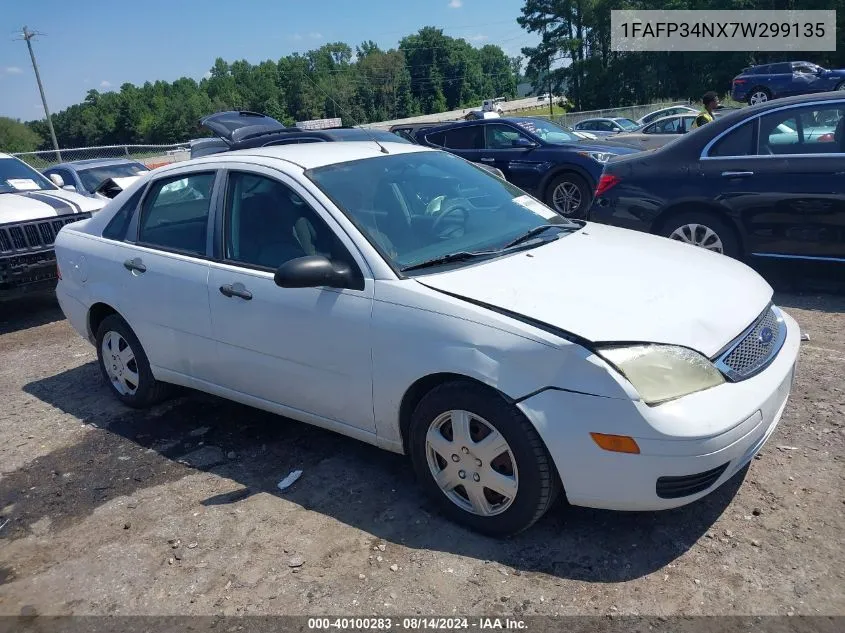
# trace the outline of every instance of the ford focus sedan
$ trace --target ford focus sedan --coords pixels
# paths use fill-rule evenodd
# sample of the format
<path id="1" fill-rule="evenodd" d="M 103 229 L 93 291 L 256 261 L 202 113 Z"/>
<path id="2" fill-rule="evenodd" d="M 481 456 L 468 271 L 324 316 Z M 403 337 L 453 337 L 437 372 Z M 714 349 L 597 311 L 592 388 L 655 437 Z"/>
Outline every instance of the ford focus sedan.
<path id="1" fill-rule="evenodd" d="M 210 156 L 163 167 L 133 183 L 93 218 L 63 227 L 57 240 L 59 302 L 73 327 L 96 347 L 101 372 L 114 395 L 130 407 L 147 407 L 165 397 L 172 385 L 189 387 L 331 430 L 407 456 L 422 486 L 451 518 L 473 529 L 498 536 L 520 532 L 536 522 L 562 493 L 574 505 L 621 510 L 659 510 L 688 504 L 713 491 L 744 467 L 776 429 L 792 386 L 800 336 L 797 322 L 772 303 L 772 288 L 745 264 L 696 247 L 618 228 L 568 220 L 515 187 L 453 154 L 409 144 L 350 142 L 253 149 Z"/>

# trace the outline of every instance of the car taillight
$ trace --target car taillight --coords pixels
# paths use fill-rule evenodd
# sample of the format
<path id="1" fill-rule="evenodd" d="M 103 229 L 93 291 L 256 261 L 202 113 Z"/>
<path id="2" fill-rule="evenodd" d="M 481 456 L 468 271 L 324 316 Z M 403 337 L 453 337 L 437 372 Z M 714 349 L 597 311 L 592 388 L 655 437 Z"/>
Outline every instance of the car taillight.
<path id="1" fill-rule="evenodd" d="M 57 279 L 60 280 L 62 279 L 61 271 L 57 259 L 56 264 Z"/>
<path id="2" fill-rule="evenodd" d="M 620 180 L 617 176 L 610 174 L 602 174 L 598 183 L 595 193 L 595 198 L 605 193 L 614 186 L 620 182 Z"/>
<path id="3" fill-rule="evenodd" d="M 746 80 L 744 79 L 734 79 L 733 82 L 734 85 L 742 84 L 746 83 Z"/>
<path id="4" fill-rule="evenodd" d="M 818 138 L 818 142 L 832 142 L 836 139 L 833 133 L 827 133 L 820 135 Z"/>

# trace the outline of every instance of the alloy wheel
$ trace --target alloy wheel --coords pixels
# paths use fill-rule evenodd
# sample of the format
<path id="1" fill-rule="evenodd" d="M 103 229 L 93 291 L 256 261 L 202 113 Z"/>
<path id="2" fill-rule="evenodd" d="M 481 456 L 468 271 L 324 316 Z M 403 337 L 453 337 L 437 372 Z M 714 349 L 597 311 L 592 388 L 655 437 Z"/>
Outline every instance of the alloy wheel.
<path id="1" fill-rule="evenodd" d="M 724 246 L 721 239 L 717 233 L 705 225 L 699 224 L 692 223 L 682 225 L 675 229 L 669 236 L 672 239 L 703 248 L 720 254 L 724 254 Z"/>
<path id="2" fill-rule="evenodd" d="M 140 380 L 140 376 L 135 354 L 130 345 L 120 333 L 110 330 L 104 336 L 101 344 L 102 360 L 107 376 L 115 389 L 120 395 L 130 396 L 136 394 Z"/>
<path id="3" fill-rule="evenodd" d="M 515 500 L 518 488 L 518 475 L 515 457 L 503 435 L 488 422 L 479 416 L 464 410 L 451 410 L 440 415 L 430 423 L 426 436 L 426 456 L 429 469 L 435 481 L 445 496 L 462 510 L 481 516 L 493 516 L 505 512 Z"/>
<path id="4" fill-rule="evenodd" d="M 750 101 L 750 104 L 753 105 L 761 103 L 768 101 L 768 95 L 763 91 L 757 91 L 752 94 Z"/>
<path id="5" fill-rule="evenodd" d="M 573 183 L 564 181 L 555 187 L 552 198 L 555 209 L 565 216 L 570 216 L 576 213 L 580 207 L 582 200 L 580 189 Z"/>

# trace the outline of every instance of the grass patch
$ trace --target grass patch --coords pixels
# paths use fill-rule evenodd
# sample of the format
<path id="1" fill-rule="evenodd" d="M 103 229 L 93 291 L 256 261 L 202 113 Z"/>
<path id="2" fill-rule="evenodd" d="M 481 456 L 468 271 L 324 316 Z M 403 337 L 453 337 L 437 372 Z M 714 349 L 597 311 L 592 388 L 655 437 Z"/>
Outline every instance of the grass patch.
<path id="1" fill-rule="evenodd" d="M 526 110 L 515 111 L 511 112 L 505 112 L 503 116 L 548 116 L 550 113 L 548 102 L 544 105 L 540 105 L 537 107 Z M 553 108 L 553 116 L 557 117 L 566 114 L 566 110 L 556 105 Z"/>

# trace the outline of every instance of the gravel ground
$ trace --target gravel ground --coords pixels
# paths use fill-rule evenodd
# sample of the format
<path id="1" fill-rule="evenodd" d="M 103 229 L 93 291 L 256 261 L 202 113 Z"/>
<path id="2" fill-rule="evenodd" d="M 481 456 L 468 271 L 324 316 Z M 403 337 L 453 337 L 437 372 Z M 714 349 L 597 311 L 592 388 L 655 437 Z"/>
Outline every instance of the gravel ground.
<path id="1" fill-rule="evenodd" d="M 129 411 L 110 396 L 97 370 L 94 349 L 71 330 L 52 300 L 0 305 L 0 536 L 0 615 L 37 614 L 323 614 L 438 615 L 631 614 L 666 616 L 676 614 L 845 614 L 843 443 L 845 439 L 845 295 L 779 293 L 776 297 L 812 338 L 803 344 L 795 388 L 780 428 L 747 470 L 697 504 L 664 513 L 611 513 L 558 505 L 533 529 L 506 542 L 483 538 L 447 522 L 421 497 L 405 459 L 336 435 L 204 395 L 189 393 L 147 412 Z M 275 484 L 295 469 L 303 469 L 303 477 L 284 493 Z"/>

